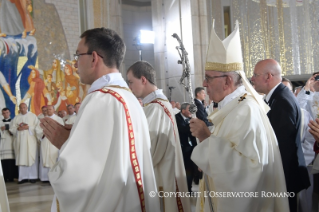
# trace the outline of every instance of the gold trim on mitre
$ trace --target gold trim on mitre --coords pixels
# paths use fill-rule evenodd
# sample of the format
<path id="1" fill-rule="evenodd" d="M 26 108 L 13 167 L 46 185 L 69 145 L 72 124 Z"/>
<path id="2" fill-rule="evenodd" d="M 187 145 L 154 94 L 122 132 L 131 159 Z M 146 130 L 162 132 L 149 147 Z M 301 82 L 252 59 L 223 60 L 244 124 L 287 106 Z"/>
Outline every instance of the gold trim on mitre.
<path id="1" fill-rule="evenodd" d="M 227 64 L 212 62 L 206 62 L 205 66 L 205 70 L 208 71 L 215 71 L 228 72 L 242 70 L 243 66 L 242 63 L 231 63 Z"/>

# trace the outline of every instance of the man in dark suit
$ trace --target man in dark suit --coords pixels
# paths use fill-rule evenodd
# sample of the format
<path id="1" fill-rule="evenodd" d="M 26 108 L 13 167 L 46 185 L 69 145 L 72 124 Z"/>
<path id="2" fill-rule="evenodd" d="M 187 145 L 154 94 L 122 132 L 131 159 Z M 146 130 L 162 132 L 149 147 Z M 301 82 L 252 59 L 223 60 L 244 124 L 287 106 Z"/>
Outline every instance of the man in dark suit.
<path id="1" fill-rule="evenodd" d="M 297 193 L 304 189 L 308 188 L 310 184 L 309 178 L 307 170 L 301 145 L 300 136 L 301 114 L 300 108 L 297 100 L 289 89 L 281 83 L 281 68 L 277 61 L 271 59 L 267 59 L 257 63 L 255 67 L 253 76 L 251 80 L 255 86 L 256 91 L 262 93 L 266 94 L 265 100 L 271 108 L 267 115 L 273 128 L 277 138 L 281 155 L 287 188 L 287 192 L 294 192 L 296 196 L 289 198 L 289 203 L 290 211 L 293 212 L 297 211 Z"/>
<path id="2" fill-rule="evenodd" d="M 181 106 L 181 112 L 180 112 L 175 115 L 180 139 L 181 147 L 183 155 L 184 163 L 185 168 L 187 177 L 188 191 L 191 192 L 192 184 L 193 176 L 194 178 L 195 165 L 191 159 L 191 155 L 194 148 L 197 144 L 196 138 L 191 135 L 189 124 L 189 121 L 191 117 L 191 113 L 189 111 L 190 104 L 188 103 L 183 103 Z"/>
<path id="3" fill-rule="evenodd" d="M 205 89 L 202 87 L 197 87 L 195 90 L 195 98 L 194 100 L 195 104 L 197 107 L 196 117 L 201 120 L 204 121 L 207 126 L 212 126 L 212 123 L 208 122 L 207 116 L 208 116 L 204 105 L 203 102 L 204 101 L 206 96 Z"/>

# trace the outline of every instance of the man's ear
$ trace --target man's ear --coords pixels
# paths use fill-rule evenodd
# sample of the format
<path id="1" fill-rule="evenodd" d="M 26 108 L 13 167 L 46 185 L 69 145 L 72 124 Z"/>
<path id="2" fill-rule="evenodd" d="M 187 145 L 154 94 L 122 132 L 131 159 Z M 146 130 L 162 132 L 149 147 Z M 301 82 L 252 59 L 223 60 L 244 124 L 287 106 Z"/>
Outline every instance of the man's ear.
<path id="1" fill-rule="evenodd" d="M 99 59 L 103 59 L 99 57 L 95 51 L 93 51 L 92 54 L 92 67 L 95 67 L 96 66 Z"/>
<path id="2" fill-rule="evenodd" d="M 141 78 L 143 86 L 144 85 L 147 83 L 147 79 L 143 76 Z"/>

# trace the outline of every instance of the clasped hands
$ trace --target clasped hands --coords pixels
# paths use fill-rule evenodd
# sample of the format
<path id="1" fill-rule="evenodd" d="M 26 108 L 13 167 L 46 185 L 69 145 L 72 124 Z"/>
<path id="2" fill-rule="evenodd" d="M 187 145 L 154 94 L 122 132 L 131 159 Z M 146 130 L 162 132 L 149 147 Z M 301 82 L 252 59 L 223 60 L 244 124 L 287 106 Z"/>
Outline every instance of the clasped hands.
<path id="1" fill-rule="evenodd" d="M 40 126 L 43 130 L 43 133 L 45 136 L 52 144 L 53 145 L 59 149 L 61 149 L 62 145 L 65 143 L 68 138 L 70 134 L 70 131 L 72 127 L 72 125 L 66 125 L 64 126 L 60 124 L 56 121 L 50 118 L 46 117 L 40 120 L 41 123 Z"/>

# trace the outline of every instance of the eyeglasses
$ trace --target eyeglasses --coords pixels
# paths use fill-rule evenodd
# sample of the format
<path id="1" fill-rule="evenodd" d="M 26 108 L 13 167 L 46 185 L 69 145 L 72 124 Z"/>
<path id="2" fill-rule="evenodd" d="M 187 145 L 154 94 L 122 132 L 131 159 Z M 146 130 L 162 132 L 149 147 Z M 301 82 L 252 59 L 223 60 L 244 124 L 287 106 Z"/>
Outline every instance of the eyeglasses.
<path id="1" fill-rule="evenodd" d="M 91 55 L 93 54 L 88 52 L 86 53 L 74 54 L 73 57 L 74 55 L 74 59 L 76 62 L 77 60 L 78 62 L 79 56 L 84 55 Z M 98 56 L 102 58 L 104 57 L 102 56 L 101 55 L 97 53 Z"/>
<path id="2" fill-rule="evenodd" d="M 204 80 L 207 84 L 209 80 L 212 79 L 223 77 L 227 77 L 228 75 L 215 76 L 211 77 L 206 75 L 205 76 Z"/>
<path id="3" fill-rule="evenodd" d="M 258 74 L 254 73 L 253 72 L 253 77 L 255 77 L 255 78 L 262 75 L 267 74 L 267 73 Z"/>

